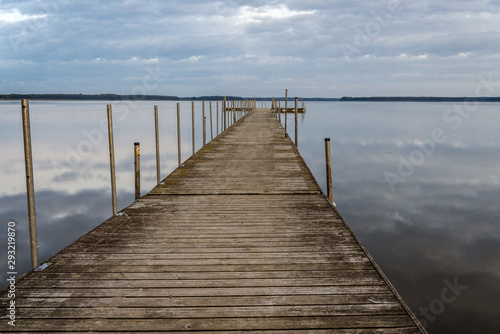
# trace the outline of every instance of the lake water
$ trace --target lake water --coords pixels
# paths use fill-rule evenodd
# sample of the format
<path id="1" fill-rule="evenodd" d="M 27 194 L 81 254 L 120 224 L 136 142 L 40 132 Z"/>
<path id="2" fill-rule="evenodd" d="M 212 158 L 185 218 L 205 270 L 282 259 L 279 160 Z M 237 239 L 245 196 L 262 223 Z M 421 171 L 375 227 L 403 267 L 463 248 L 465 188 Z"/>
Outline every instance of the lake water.
<path id="1" fill-rule="evenodd" d="M 334 199 L 340 212 L 413 311 L 431 333 L 499 333 L 500 327 L 497 316 L 500 305 L 500 141 L 500 104 L 403 103 L 307 102 L 307 113 L 299 118 L 299 150 L 321 186 L 325 186 L 324 138 L 331 137 L 333 166 Z M 111 204 L 106 115 L 106 102 L 32 101 L 30 105 L 39 247 L 39 260 L 44 260 L 111 216 Z M 133 142 L 141 142 L 141 194 L 147 193 L 156 183 L 155 149 L 153 104 L 159 105 L 162 179 L 177 167 L 176 102 L 120 102 L 112 101 L 113 111 L 118 199 L 118 211 L 134 201 Z M 21 115 L 19 102 L 1 101 L 0 106 L 0 141 L 2 148 L 0 159 L 0 247 L 6 250 L 7 222 L 14 220 L 17 224 L 17 270 L 22 273 L 30 269 Z M 191 102 L 182 102 L 181 106 L 182 160 L 192 155 L 191 130 Z M 202 147 L 201 103 L 196 101 L 196 150 Z M 6 251 L 1 251 L 0 278 L 5 283 L 7 268 Z M 288 132 L 294 137 L 294 115 L 288 114 Z"/>

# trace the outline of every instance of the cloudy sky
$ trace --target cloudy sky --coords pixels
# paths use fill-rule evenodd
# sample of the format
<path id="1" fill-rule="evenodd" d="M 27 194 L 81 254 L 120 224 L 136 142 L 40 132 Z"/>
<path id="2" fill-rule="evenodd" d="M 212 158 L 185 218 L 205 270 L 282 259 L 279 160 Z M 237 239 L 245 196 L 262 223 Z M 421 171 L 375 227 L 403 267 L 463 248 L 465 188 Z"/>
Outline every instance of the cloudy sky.
<path id="1" fill-rule="evenodd" d="M 371 1 L 349 0 L 319 0 L 259 1 L 227 0 L 213 1 L 191 0 L 150 1 L 138 0 L 22 0 L 10 1 L 0 0 L 0 93 L 81 93 L 154 94 L 188 96 L 210 95 L 281 96 L 286 87 L 295 95 L 306 97 L 324 97 L 392 95 L 474 96 L 480 77 L 497 69 L 500 59 L 500 2 L 485 0 L 383 0 Z"/>

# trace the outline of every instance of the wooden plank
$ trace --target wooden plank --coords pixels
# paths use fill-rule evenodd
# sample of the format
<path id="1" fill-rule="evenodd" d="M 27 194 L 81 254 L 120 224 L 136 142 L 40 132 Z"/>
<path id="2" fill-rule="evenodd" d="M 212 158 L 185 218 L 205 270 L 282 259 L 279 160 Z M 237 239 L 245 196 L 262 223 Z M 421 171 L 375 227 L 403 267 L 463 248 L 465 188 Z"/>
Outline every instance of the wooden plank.
<path id="1" fill-rule="evenodd" d="M 292 333 L 317 334 L 415 334 L 421 332 L 413 327 L 399 327 L 397 328 L 374 328 L 352 329 L 302 329 L 298 330 L 290 329 L 285 331 L 279 330 L 252 330 L 251 334 L 288 334 Z M 246 334 L 249 332 L 246 330 L 238 330 L 236 331 L 219 331 L 216 333 L 223 334 Z M 213 331 L 205 332 L 207 331 L 197 331 L 196 334 L 213 334 Z M 164 333 L 166 332 L 157 332 L 151 331 L 147 333 L 155 334 Z M 185 333 L 185 331 L 181 332 L 173 332 L 169 331 L 169 333 Z M 110 334 L 115 332 L 99 332 L 102 333 L 106 333 Z"/>
<path id="2" fill-rule="evenodd" d="M 284 278 L 276 279 L 267 279 L 262 278 L 258 279 L 218 279 L 214 280 L 206 279 L 181 279 L 159 280 L 141 279 L 141 288 L 190 288 L 219 287 L 283 287 L 292 286 L 296 287 L 305 286 L 310 287 L 315 286 L 368 285 L 384 285 L 384 281 L 380 277 L 360 276 L 340 278 L 298 278 L 288 279 Z M 35 283 L 29 280 L 24 280 L 18 284 L 18 288 L 29 288 L 35 284 L 37 288 L 55 288 L 59 289 L 66 288 L 77 288 L 81 287 L 90 288 L 133 288 L 137 286 L 136 280 L 119 279 L 109 280 L 102 279 L 92 280 L 79 280 L 75 279 L 71 280 L 63 279 L 54 280 L 44 279 L 40 279 Z"/>
<path id="3" fill-rule="evenodd" d="M 151 265 L 174 266 L 192 265 L 190 266 L 205 265 L 241 265 L 245 264 L 249 265 L 268 264 L 290 264 L 303 265 L 304 270 L 307 270 L 307 264 L 321 264 L 334 263 L 346 269 L 348 268 L 353 269 L 350 264 L 370 264 L 369 260 L 363 257 L 358 257 L 356 258 L 352 258 L 345 261 L 340 260 L 336 262 L 332 261 L 332 259 L 324 258 L 312 259 L 306 258 L 292 259 L 294 258 L 271 259 L 190 259 L 148 260 L 146 264 Z M 63 265 L 92 265 L 104 261 L 104 258 L 100 260 L 79 259 L 73 260 L 71 259 L 67 260 L 63 259 L 57 262 Z M 144 265 L 145 262 L 141 260 L 126 261 L 130 266 L 139 266 Z M 106 264 L 101 265 L 119 265 L 125 261 L 120 260 L 106 260 Z"/>
<path id="4" fill-rule="evenodd" d="M 97 273 L 93 272 L 71 273 L 65 273 L 37 272 L 25 279 L 28 280 L 118 280 L 192 280 L 201 279 L 205 280 L 222 279 L 278 279 L 301 278 L 328 278 L 333 280 L 356 279 L 356 277 L 364 277 L 374 279 L 379 279 L 380 277 L 376 271 L 372 269 L 366 270 L 360 274 L 359 270 L 347 270 L 335 271 L 331 270 L 319 271 L 314 271 L 310 270 L 304 271 L 256 271 L 256 270 L 244 272 L 230 271 L 211 271 L 189 272 L 175 271 L 177 272 L 159 272 L 157 271 L 148 273 L 120 272 Z"/>
<path id="5" fill-rule="evenodd" d="M 217 329 L 221 331 L 230 330 L 237 330 L 243 328 L 247 330 L 269 330 L 278 329 L 282 330 L 293 329 L 336 329 L 355 328 L 359 329 L 366 328 L 389 328 L 414 326 L 407 315 L 389 315 L 373 316 L 365 315 L 363 316 L 319 317 L 285 317 L 269 318 L 240 318 L 190 319 L 111 319 L 105 318 L 83 319 L 60 319 L 54 318 L 49 320 L 45 319 L 31 319 L 27 321 L 20 320 L 21 326 L 15 330 L 34 331 L 72 331 L 75 327 L 82 331 L 120 331 L 124 329 L 132 332 L 165 331 L 166 327 L 170 331 L 189 331 L 212 330 Z"/>
<path id="6" fill-rule="evenodd" d="M 369 304 L 398 304 L 397 299 L 390 293 L 385 294 L 340 295 L 317 295 L 312 298 L 308 295 L 288 296 L 273 295 L 267 296 L 227 296 L 219 297 L 215 296 L 205 297 L 180 297 L 176 296 L 162 297 L 144 297 L 124 298 L 102 297 L 92 299 L 88 298 L 45 298 L 42 300 L 37 298 L 19 298 L 18 301 L 21 308 L 52 308 L 56 307 L 65 308 L 113 307 L 186 307 L 209 306 L 255 306 L 294 305 L 346 305 Z"/>
<path id="7" fill-rule="evenodd" d="M 314 295 L 329 295 L 334 294 L 341 295 L 364 294 L 386 294 L 391 291 L 384 285 L 327 286 L 299 287 L 301 286 L 273 287 L 223 287 L 201 288 L 154 288 L 142 289 L 138 283 L 135 288 L 126 289 L 124 288 L 104 289 L 94 288 L 84 288 L 86 287 L 67 289 L 56 289 L 37 288 L 34 286 L 30 288 L 26 287 L 20 290 L 16 297 L 23 298 L 45 298 L 49 297 L 70 298 L 90 298 L 113 297 L 123 298 L 146 297 L 168 297 L 172 296 L 189 297 L 212 296 L 262 296 L 279 295 L 283 296 L 304 295 L 309 295 L 312 299 Z"/>
<path id="8" fill-rule="evenodd" d="M 178 254 L 191 253 L 197 254 L 201 253 L 205 254 L 214 253 L 235 253 L 245 251 L 252 253 L 307 253 L 314 252 L 323 253 L 343 251 L 349 251 L 358 250 L 353 246 L 349 245 L 343 246 L 337 246 L 333 249 L 326 246 L 322 247 L 316 246 L 306 246 L 287 247 L 281 246 L 269 247 L 269 243 L 263 243 L 260 247 L 253 244 L 243 247 L 231 247 L 233 245 L 228 245 L 229 247 L 214 247 L 210 244 L 201 245 L 194 243 L 190 246 L 184 245 L 184 247 L 161 247 L 160 245 L 152 246 L 141 244 L 124 244 L 102 245 L 98 245 L 91 247 L 71 247 L 71 250 L 77 253 L 110 254 L 163 254 L 174 253 Z"/>
<path id="9" fill-rule="evenodd" d="M 326 251 L 304 252 L 260 252 L 242 251 L 241 249 L 235 252 L 220 252 L 216 253 L 194 252 L 180 254 L 176 253 L 136 254 L 93 254 L 89 253 L 85 254 L 62 254 L 57 258 L 61 260 L 68 259 L 71 261 L 83 260 L 92 261 L 99 261 L 103 260 L 112 261 L 126 261 L 130 263 L 134 261 L 147 261 L 151 264 L 153 260 L 160 261 L 164 261 L 179 259 L 187 260 L 236 259 L 279 259 L 283 258 L 290 259 L 326 259 L 334 261 L 338 261 L 346 259 L 364 259 L 363 254 L 359 249 L 345 249 L 340 254 L 332 250 Z"/>
<path id="10" fill-rule="evenodd" d="M 119 308 L 115 307 L 83 308 L 76 312 L 74 308 L 19 308 L 17 314 L 20 319 L 50 319 L 56 314 L 59 319 L 93 319 L 97 318 L 114 319 L 203 319 L 209 320 L 217 318 L 263 318 L 276 317 L 291 318 L 297 315 L 304 317 L 337 317 L 365 315 L 390 315 L 403 314 L 403 310 L 398 303 L 388 304 L 378 304 L 336 305 L 307 305 L 279 306 L 275 305 L 269 306 L 237 306 L 229 307 L 225 306 L 211 307 L 204 306 L 188 307 L 123 307 Z"/>
<path id="11" fill-rule="evenodd" d="M 162 273 L 169 272 L 230 272 L 234 271 L 241 272 L 254 272 L 287 271 L 291 272 L 304 271 L 312 271 L 321 270 L 325 271 L 332 270 L 355 270 L 359 271 L 364 270 L 373 270 L 373 266 L 369 263 L 357 263 L 351 264 L 347 267 L 337 263 L 310 263 L 306 265 L 288 264 L 259 264 L 255 265 L 251 264 L 227 265 L 228 264 L 214 265 L 182 265 L 176 266 L 154 265 L 145 264 L 136 266 L 119 264 L 115 265 L 104 263 L 99 264 L 85 265 L 63 264 L 54 264 L 45 269 L 44 273 L 60 272 L 63 273 L 82 273 L 86 272 L 93 273 L 151 273 L 158 272 Z M 362 275 L 363 271 L 358 273 Z"/>

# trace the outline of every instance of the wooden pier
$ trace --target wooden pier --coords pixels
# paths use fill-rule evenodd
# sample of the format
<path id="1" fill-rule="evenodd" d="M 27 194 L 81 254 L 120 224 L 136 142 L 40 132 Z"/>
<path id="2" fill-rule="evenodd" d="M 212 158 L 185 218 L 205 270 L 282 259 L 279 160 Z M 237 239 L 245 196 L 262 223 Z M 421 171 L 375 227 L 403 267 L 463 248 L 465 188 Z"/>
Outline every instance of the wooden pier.
<path id="1" fill-rule="evenodd" d="M 1 292 L 0 331 L 51 332 L 168 332 L 233 333 L 426 333 L 336 210 L 327 200 L 292 142 L 270 109 L 255 109 L 184 163 L 152 191 L 48 260 L 46 269 L 28 273 L 16 282 L 16 327 L 7 324 L 7 288 Z"/>

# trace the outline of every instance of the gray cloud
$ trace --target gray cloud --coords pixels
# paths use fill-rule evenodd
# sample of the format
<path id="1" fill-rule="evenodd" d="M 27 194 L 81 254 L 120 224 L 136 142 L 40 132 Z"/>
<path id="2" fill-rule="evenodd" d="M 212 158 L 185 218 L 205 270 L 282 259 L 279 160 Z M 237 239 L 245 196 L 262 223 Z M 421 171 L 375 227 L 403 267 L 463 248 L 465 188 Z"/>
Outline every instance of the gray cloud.
<path id="1" fill-rule="evenodd" d="M 52 0 L 41 3 L 37 1 L 3 1 L 0 11 L 0 69 L 2 73 L 0 88 L 1 92 L 128 93 L 141 83 L 150 66 L 159 66 L 164 81 L 146 93 L 184 95 L 208 94 L 279 95 L 285 86 L 307 96 L 377 95 L 473 95 L 477 77 L 481 72 L 494 70 L 499 55 L 500 35 L 497 4 L 487 1 L 424 1 L 412 2 L 405 0 L 377 1 L 251 1 L 151 1 L 146 4 L 140 1 L 84 1 Z M 356 52 L 346 52 L 348 46 L 355 48 Z"/>

